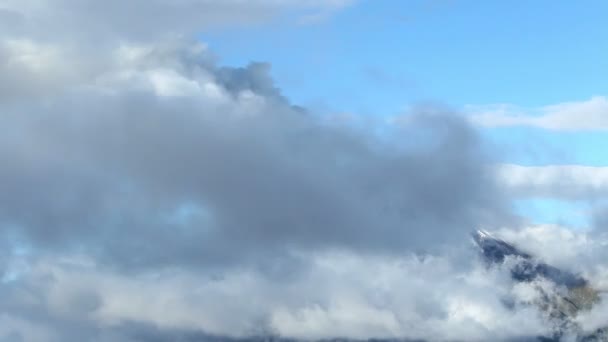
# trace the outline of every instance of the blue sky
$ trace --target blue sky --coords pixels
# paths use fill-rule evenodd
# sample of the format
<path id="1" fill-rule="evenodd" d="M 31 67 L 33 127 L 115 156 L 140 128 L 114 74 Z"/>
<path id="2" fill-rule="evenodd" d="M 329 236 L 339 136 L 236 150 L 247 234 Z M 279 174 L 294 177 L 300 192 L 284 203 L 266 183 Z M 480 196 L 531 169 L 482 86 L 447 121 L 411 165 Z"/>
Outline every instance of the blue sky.
<path id="1" fill-rule="evenodd" d="M 592 97 L 608 94 L 608 26 L 605 21 L 608 5 L 606 1 L 477 1 L 459 0 L 411 1 L 369 0 L 355 2 L 352 6 L 316 21 L 293 24 L 296 19 L 286 16 L 280 24 L 208 32 L 201 37 L 221 58 L 222 64 L 243 65 L 251 61 L 266 61 L 272 64 L 273 74 L 282 90 L 294 102 L 323 110 L 353 113 L 370 116 L 397 116 L 416 103 L 437 102 L 461 109 L 468 105 L 481 106 L 497 104 L 507 104 L 521 109 L 529 115 L 539 115 L 535 109 L 567 102 L 586 101 Z M 608 157 L 605 153 L 608 136 L 604 130 L 555 130 L 524 125 L 485 128 L 480 131 L 496 147 L 494 158 L 497 162 L 525 165 L 584 165 L 601 167 L 608 164 Z M 538 222 L 551 223 L 568 223 L 579 226 L 589 223 L 581 213 L 586 204 L 559 199 L 529 198 L 515 202 L 519 212 Z"/>
<path id="2" fill-rule="evenodd" d="M 395 114 L 413 101 L 439 101 L 455 106 L 468 104 L 511 103 L 521 106 L 539 106 L 566 101 L 582 100 L 608 92 L 608 86 L 605 79 L 608 74 L 608 48 L 604 42 L 608 32 L 608 25 L 604 24 L 608 3 L 601 1 L 572 2 L 568 1 L 512 1 L 508 2 L 486 1 L 404 1 L 370 0 L 358 2 L 324 21 L 294 26 L 288 19 L 283 25 L 248 28 L 246 34 L 237 29 L 206 34 L 202 38 L 229 64 L 243 64 L 253 60 L 272 62 L 275 77 L 289 97 L 304 103 L 326 102 L 333 107 L 348 111 L 364 111 L 375 114 Z M 321 83 L 313 76 L 323 75 Z"/>

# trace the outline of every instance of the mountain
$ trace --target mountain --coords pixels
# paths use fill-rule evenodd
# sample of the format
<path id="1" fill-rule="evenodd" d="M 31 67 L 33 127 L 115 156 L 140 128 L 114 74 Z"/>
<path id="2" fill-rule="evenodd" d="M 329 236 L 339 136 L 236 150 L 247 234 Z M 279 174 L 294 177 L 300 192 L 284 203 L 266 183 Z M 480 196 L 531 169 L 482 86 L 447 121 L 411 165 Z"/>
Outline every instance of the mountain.
<path id="1" fill-rule="evenodd" d="M 533 257 L 529 254 L 521 251 L 511 244 L 492 236 L 487 231 L 479 230 L 473 234 L 473 239 L 480 248 L 486 262 L 496 264 L 503 263 L 506 257 L 513 257 L 519 260 L 511 270 L 511 273 L 514 280 L 521 281 L 531 281 L 540 277 L 547 279 L 558 285 L 563 285 L 570 289 L 587 286 L 588 282 L 583 278 L 570 272 L 562 270 L 542 262 Z"/>
<path id="2" fill-rule="evenodd" d="M 530 304 L 538 306 L 547 316 L 554 327 L 553 336 L 547 337 L 539 337 L 539 341 L 560 341 L 562 337 L 568 334 L 578 336 L 577 341 L 608 341 L 608 328 L 599 330 L 591 334 L 585 335 L 574 319 L 579 312 L 589 309 L 600 300 L 599 292 L 590 285 L 588 280 L 572 272 L 560 269 L 545 263 L 530 254 L 519 249 L 512 244 L 498 238 L 483 230 L 478 230 L 472 233 L 475 244 L 479 247 L 481 256 L 488 266 L 497 265 L 509 265 L 511 277 L 514 282 L 532 282 L 536 280 L 544 280 L 553 286 L 548 287 L 535 286 L 540 299 Z M 507 264 L 506 259 L 512 261 Z"/>

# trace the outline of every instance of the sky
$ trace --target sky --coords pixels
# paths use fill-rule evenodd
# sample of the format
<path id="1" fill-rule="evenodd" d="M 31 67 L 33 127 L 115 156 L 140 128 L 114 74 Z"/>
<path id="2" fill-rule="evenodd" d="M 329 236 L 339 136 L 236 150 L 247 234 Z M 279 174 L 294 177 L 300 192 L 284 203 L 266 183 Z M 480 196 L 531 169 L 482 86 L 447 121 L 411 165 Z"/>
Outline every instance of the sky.
<path id="1" fill-rule="evenodd" d="M 401 338 L 431 341 L 510 341 L 553 333 L 556 323 L 531 304 L 539 298 L 538 283 L 513 284 L 507 266 L 487 268 L 469 239 L 472 230 L 483 227 L 553 265 L 582 275 L 598 288 L 608 289 L 607 227 L 608 161 L 603 152 L 608 126 L 606 14 L 607 2 L 524 1 L 252 0 L 131 0 L 0 0 L 0 236 L 0 341 L 52 342 L 57 341 L 200 341 L 270 335 L 307 340 L 330 338 Z M 608 308 L 605 301 L 575 320 L 583 333 L 603 326 Z"/>
<path id="2" fill-rule="evenodd" d="M 367 109 L 377 115 L 396 115 L 414 101 L 440 101 L 460 108 L 465 105 L 508 104 L 531 108 L 572 101 L 582 101 L 607 93 L 604 79 L 608 51 L 602 42 L 608 30 L 602 21 L 608 5 L 602 1 L 586 1 L 579 5 L 563 1 L 507 2 L 452 1 L 393 1 L 379 0 L 360 2 L 333 15 L 331 19 L 311 24 L 291 25 L 292 21 L 287 19 L 281 24 L 256 28 L 203 33 L 201 37 L 229 64 L 242 64 L 254 59 L 272 62 L 274 76 L 289 97 L 300 103 L 325 102 L 339 110 L 352 111 Z M 307 76 L 323 70 L 324 82 L 319 85 Z"/>

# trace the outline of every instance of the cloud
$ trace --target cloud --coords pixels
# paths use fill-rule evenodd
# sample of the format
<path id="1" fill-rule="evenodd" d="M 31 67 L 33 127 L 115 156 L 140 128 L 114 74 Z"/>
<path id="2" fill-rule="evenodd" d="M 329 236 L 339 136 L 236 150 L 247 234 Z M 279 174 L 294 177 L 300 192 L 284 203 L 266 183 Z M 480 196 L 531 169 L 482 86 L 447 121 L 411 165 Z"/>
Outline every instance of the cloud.
<path id="1" fill-rule="evenodd" d="M 125 67 L 127 73 L 129 67 L 115 63 L 126 63 L 134 57 L 158 45 L 170 45 L 179 39 L 190 40 L 202 32 L 219 28 L 269 24 L 279 22 L 287 17 L 304 17 L 321 13 L 325 16 L 353 4 L 351 0 L 309 0 L 303 1 L 281 0 L 254 0 L 250 1 L 232 0 L 192 0 L 114 1 L 33 0 L 15 1 L 10 0 L 0 3 L 0 72 L 4 76 L 0 85 L 0 101 L 20 96 L 42 96 L 50 91 L 59 91 L 65 86 L 90 83 L 96 77 L 110 69 Z M 215 58 L 209 52 L 207 58 Z"/>
<path id="2" fill-rule="evenodd" d="M 18 1 L 8 0 L 0 4 L 0 15 L 8 20 L 5 25 L 12 34 L 47 39 L 59 39 L 63 40 L 78 39 L 82 41 L 109 36 L 114 40 L 137 39 L 156 39 L 160 36 L 187 35 L 206 29 L 230 26 L 239 26 L 266 23 L 287 15 L 302 17 L 308 16 L 312 13 L 326 13 L 341 9 L 351 4 L 353 0 L 251 0 L 247 1 L 237 0 L 180 0 L 176 1 L 162 0 L 154 0 L 150 1 L 138 0 L 126 2 L 113 0 L 101 2 L 90 0 L 83 1 L 65 0 L 28 0 Z M 39 30 L 41 24 L 46 30 Z M 73 28 L 81 28 L 74 33 Z"/>
<path id="3" fill-rule="evenodd" d="M 529 225 L 517 230 L 506 228 L 498 231 L 498 234 L 507 241 L 509 241 L 526 251 L 537 256 L 550 264 L 574 271 L 585 272 L 589 274 L 594 272 L 593 269 L 601 260 L 594 260 L 592 263 L 590 259 L 596 256 L 602 257 L 604 253 L 600 253 L 605 243 L 604 239 L 595 237 L 591 232 L 575 231 L 567 227 L 557 225 L 545 224 L 539 225 Z"/>
<path id="4" fill-rule="evenodd" d="M 386 337 L 403 337 L 442 340 L 458 337 L 467 340 L 484 340 L 518 336 L 533 336 L 547 333 L 547 328 L 542 318 L 533 307 L 523 305 L 515 310 L 507 308 L 497 294 L 517 298 L 525 291 L 521 288 L 511 288 L 504 270 L 487 270 L 475 262 L 465 269 L 448 258 L 439 256 L 422 259 L 412 256 L 397 257 L 364 257 L 349 253 L 329 253 L 310 257 L 310 269 L 296 280 L 273 281 L 254 271 L 248 270 L 230 272 L 220 277 L 186 270 L 153 271 L 134 275 L 114 272 L 83 258 L 45 258 L 32 261 L 28 272 L 16 281 L 1 284 L 3 304 L 11 310 L 5 316 L 6 327 L 0 326 L 0 333 L 28 336 L 40 334 L 40 341 L 75 341 L 88 335 L 109 336 L 121 341 L 138 341 L 137 336 L 149 336 L 141 340 L 152 341 L 163 336 L 192 336 L 193 341 L 207 340 L 203 336 L 242 336 L 266 334 L 310 339 L 340 336 L 355 338 Z M 28 322 L 20 325 L 13 322 Z"/>
<path id="5" fill-rule="evenodd" d="M 432 341 L 456 338 L 469 341 L 498 340 L 527 340 L 532 336 L 551 335 L 553 328 L 551 318 L 543 315 L 532 303 L 543 300 L 543 292 L 559 291 L 542 282 L 512 283 L 507 267 L 487 268 L 477 260 L 473 249 L 459 249 L 436 255 L 369 256 L 348 252 L 317 253 L 308 256 L 309 267 L 295 278 L 273 279 L 254 269 L 246 268 L 222 273 L 183 269 L 158 269 L 128 274 L 104 267 L 85 255 L 33 257 L 21 255 L 13 258 L 29 265 L 19 278 L 0 283 L 4 313 L 0 322 L 0 337 L 38 341 L 77 341 L 93 336 L 102 341 L 152 341 L 173 340 L 196 341 L 224 341 L 251 335 L 289 336 L 309 339 L 340 336 L 363 339 L 371 337 L 405 337 Z M 600 257 L 605 240 L 586 238 L 586 233 L 576 233 L 562 227 L 531 226 L 519 231 L 504 230 L 499 233 L 529 251 L 564 268 L 580 271 L 598 287 L 606 283 L 606 268 L 589 256 Z M 603 304 L 590 311 L 575 317 L 585 334 L 602 326 Z"/>
<path id="6" fill-rule="evenodd" d="M 180 50 L 153 50 L 126 68 L 106 71 L 89 84 L 73 87 L 42 102 L 19 102 L 8 105 L 0 153 L 9 166 L 0 172 L 5 188 L 1 197 L 3 221 L 19 235 L 44 247 L 60 248 L 86 246 L 122 264 L 169 263 L 206 263 L 212 260 L 251 259 L 244 256 L 278 252 L 287 246 L 298 248 L 344 247 L 367 251 L 396 252 L 403 249 L 430 248 L 463 236 L 474 224 L 489 223 L 504 213 L 502 200 L 488 174 L 475 132 L 455 115 L 412 113 L 410 122 L 401 133 L 405 138 L 416 137 L 417 145 L 393 148 L 351 129 L 324 123 L 311 114 L 290 106 L 271 82 L 265 65 L 255 63 L 245 68 L 221 68 L 205 64 L 205 50 L 187 46 Z M 197 63 L 194 52 L 202 55 Z"/>
<path id="7" fill-rule="evenodd" d="M 595 96 L 588 100 L 575 102 L 567 102 L 533 109 L 519 108 L 511 105 L 477 106 L 468 106 L 465 110 L 470 113 L 470 120 L 474 123 L 481 126 L 488 127 L 529 126 L 550 130 L 561 131 L 603 131 L 608 129 L 608 99 L 604 96 Z"/>
<path id="8" fill-rule="evenodd" d="M 508 192 L 517 197 L 555 198 L 569 200 L 600 200 L 608 196 L 608 168 L 577 165 L 526 166 L 511 164 L 503 164 L 496 167 L 496 174 L 500 182 Z"/>

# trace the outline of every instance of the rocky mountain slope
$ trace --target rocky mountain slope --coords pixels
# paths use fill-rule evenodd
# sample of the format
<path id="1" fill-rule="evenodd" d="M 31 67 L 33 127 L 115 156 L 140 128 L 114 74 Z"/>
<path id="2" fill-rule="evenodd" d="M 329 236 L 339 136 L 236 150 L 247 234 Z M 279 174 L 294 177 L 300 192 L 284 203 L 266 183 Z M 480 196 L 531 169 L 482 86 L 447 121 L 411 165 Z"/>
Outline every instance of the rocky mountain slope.
<path id="1" fill-rule="evenodd" d="M 608 341 L 608 329 L 602 329 L 586 335 L 575 321 L 575 317 L 581 312 L 589 309 L 600 300 L 599 292 L 585 278 L 569 271 L 560 269 L 545 263 L 530 254 L 519 249 L 515 246 L 498 238 L 483 230 L 478 230 L 472 233 L 475 244 L 479 247 L 481 256 L 488 266 L 504 266 L 509 267 L 511 277 L 514 282 L 529 282 L 538 293 L 535 300 L 528 304 L 537 306 L 545 315 L 554 328 L 552 336 L 538 338 L 542 341 L 560 341 L 567 336 L 571 339 L 582 341 Z"/>

